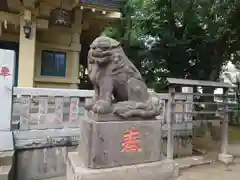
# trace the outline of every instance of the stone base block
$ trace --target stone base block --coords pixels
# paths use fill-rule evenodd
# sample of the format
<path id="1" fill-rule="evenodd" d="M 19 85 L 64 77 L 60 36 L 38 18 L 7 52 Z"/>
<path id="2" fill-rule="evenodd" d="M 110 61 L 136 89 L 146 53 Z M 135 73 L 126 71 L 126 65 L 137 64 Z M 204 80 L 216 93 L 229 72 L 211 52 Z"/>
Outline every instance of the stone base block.
<path id="1" fill-rule="evenodd" d="M 161 146 L 162 142 L 161 135 L 161 121 L 157 120 L 138 120 L 131 121 L 126 120 L 118 121 L 100 122 L 95 120 L 88 117 L 87 119 L 81 120 L 80 137 L 78 152 L 84 167 L 89 168 L 97 169 L 102 168 L 107 168 L 119 166 L 128 165 L 158 161 L 162 159 L 162 153 Z"/>
<path id="2" fill-rule="evenodd" d="M 0 151 L 0 166 L 5 165 L 12 165 L 13 161 L 13 159 L 14 151 Z"/>
<path id="3" fill-rule="evenodd" d="M 14 160 L 14 151 L 0 151 L 0 180 L 10 180 L 14 179 L 14 174 L 12 170 L 14 169 L 15 165 L 13 158 Z"/>
<path id="4" fill-rule="evenodd" d="M 11 131 L 0 131 L 0 151 L 12 151 L 14 150 L 13 135 Z"/>
<path id="5" fill-rule="evenodd" d="M 226 164 L 231 164 L 233 161 L 233 156 L 228 154 L 224 154 L 222 153 L 218 155 L 218 160 L 223 163 Z"/>
<path id="6" fill-rule="evenodd" d="M 10 170 L 11 172 L 11 165 L 7 165 L 3 166 L 0 165 L 0 180 L 12 180 L 10 173 L 11 174 Z"/>
<path id="7" fill-rule="evenodd" d="M 140 180 L 138 179 L 145 180 L 176 180 L 176 174 L 177 176 L 179 171 L 178 166 L 176 166 L 174 161 L 172 160 L 164 160 L 156 162 L 150 163 L 136 164 L 138 165 L 123 166 L 111 168 L 99 169 L 90 169 L 86 168 L 81 164 L 81 160 L 76 152 L 72 152 L 68 154 L 67 169 L 67 180 Z"/>

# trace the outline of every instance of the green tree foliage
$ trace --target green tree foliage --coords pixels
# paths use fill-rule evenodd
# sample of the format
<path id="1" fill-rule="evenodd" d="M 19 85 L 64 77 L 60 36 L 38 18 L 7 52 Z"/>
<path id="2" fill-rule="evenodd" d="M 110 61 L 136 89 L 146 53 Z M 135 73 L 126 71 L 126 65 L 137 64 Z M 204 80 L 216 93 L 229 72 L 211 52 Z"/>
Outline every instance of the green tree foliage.
<path id="1" fill-rule="evenodd" d="M 107 28 L 104 32 L 104 34 L 108 36 L 116 39 L 122 43 L 124 50 L 128 56 L 134 63 L 140 71 L 142 67 L 141 63 L 144 58 L 144 53 L 145 49 L 144 40 L 140 38 L 143 37 L 142 31 L 141 30 L 139 26 L 139 23 L 136 18 L 134 18 L 142 5 L 143 0 L 130 0 L 132 1 L 127 1 L 127 2 L 121 11 L 122 13 L 122 18 L 118 23 L 114 25 L 114 27 Z"/>
<path id="2" fill-rule="evenodd" d="M 142 72 L 149 86 L 158 91 L 164 88 L 164 83 L 165 77 L 171 77 L 195 79 L 208 80 L 216 81 L 222 70 L 222 66 L 230 60 L 236 60 L 235 56 L 229 57 L 236 52 L 239 33 L 238 17 L 236 0 L 183 0 L 179 1 L 173 0 L 133 0 L 128 2 L 123 10 L 123 17 L 117 28 L 112 28 L 108 32 L 111 36 L 123 42 L 125 50 L 130 57 L 135 57 L 133 60 L 135 64 L 138 62 Z M 145 45 L 150 36 L 153 38 L 149 48 Z M 213 91 L 205 89 L 204 91 Z"/>

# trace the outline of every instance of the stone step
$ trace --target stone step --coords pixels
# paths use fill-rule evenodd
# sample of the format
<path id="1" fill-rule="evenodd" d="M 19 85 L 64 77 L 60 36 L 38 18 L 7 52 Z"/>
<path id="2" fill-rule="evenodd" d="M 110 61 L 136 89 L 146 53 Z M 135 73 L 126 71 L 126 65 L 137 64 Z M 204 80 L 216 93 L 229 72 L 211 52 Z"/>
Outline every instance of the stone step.
<path id="1" fill-rule="evenodd" d="M 0 166 L 7 165 L 12 165 L 13 159 L 13 157 L 14 151 L 0 151 Z"/>
<path id="2" fill-rule="evenodd" d="M 9 178 L 9 173 L 11 169 L 11 165 L 3 165 L 5 166 L 0 166 L 0 180 L 8 180 L 9 179 L 8 176 Z"/>

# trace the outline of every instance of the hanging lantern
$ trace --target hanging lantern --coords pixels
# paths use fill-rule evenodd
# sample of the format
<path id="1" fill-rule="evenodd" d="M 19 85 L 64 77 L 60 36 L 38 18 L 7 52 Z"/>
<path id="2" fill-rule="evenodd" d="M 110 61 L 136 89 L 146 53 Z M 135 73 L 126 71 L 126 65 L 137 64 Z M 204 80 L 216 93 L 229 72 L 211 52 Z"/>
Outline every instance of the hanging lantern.
<path id="1" fill-rule="evenodd" d="M 32 31 L 30 23 L 26 23 L 23 27 L 24 33 L 25 33 L 25 37 L 26 39 L 30 39 L 31 33 L 31 29 Z"/>
<path id="2" fill-rule="evenodd" d="M 8 5 L 8 1 L 6 0 L 1 0 L 0 3 L 0 11 L 9 11 Z"/>
<path id="3" fill-rule="evenodd" d="M 71 23 L 71 18 L 70 13 L 66 10 L 61 8 L 57 8 L 53 10 L 52 9 L 50 16 L 50 24 L 53 25 L 63 26 L 70 27 Z"/>

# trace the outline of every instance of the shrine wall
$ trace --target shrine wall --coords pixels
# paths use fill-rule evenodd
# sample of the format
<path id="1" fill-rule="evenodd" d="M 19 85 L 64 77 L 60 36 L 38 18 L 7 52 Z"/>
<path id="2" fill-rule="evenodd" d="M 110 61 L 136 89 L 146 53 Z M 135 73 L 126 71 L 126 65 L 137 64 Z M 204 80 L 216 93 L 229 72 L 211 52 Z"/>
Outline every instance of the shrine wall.
<path id="1" fill-rule="evenodd" d="M 65 32 L 59 32 L 55 29 L 56 30 L 51 30 L 41 31 L 37 30 L 36 44 L 35 57 L 33 60 L 35 64 L 34 74 L 33 81 L 33 87 L 54 88 L 64 88 L 77 89 L 80 82 L 79 77 L 79 54 L 81 50 L 80 37 L 80 33 L 81 29 L 79 29 L 79 33 Z M 65 77 L 49 76 L 42 76 L 41 73 L 42 51 L 46 50 L 57 52 L 62 52 L 66 53 L 66 73 Z M 12 33 L 4 33 L 4 35 L 0 36 L 0 41 L 13 42 L 19 43 L 19 35 Z M 20 73 L 28 73 L 26 72 L 17 72 Z"/>
<path id="2" fill-rule="evenodd" d="M 77 89 L 80 82 L 79 77 L 79 54 L 81 49 L 80 38 L 80 33 L 61 32 L 46 30 L 48 31 L 39 31 L 37 37 L 36 51 L 35 68 L 35 78 L 34 76 L 35 87 L 48 88 L 66 88 Z M 41 72 L 42 52 L 45 50 L 56 52 L 62 52 L 66 53 L 66 73 L 65 77 L 49 76 L 41 76 Z"/>

